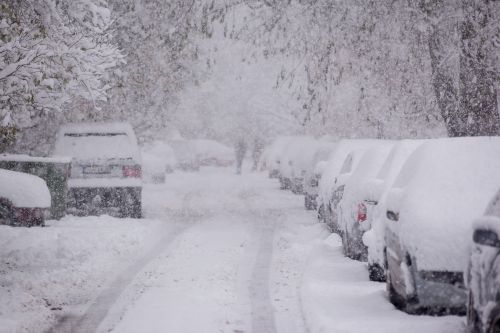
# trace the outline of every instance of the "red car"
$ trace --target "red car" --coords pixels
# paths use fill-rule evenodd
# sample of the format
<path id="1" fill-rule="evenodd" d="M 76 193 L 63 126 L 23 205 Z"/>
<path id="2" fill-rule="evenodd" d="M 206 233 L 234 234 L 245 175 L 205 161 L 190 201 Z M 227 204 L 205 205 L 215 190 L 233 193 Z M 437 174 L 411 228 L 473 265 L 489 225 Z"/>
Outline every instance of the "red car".
<path id="1" fill-rule="evenodd" d="M 50 208 L 51 202 L 51 198 L 50 193 L 44 180 L 36 176 L 23 173 L 0 169 L 0 224 L 15 226 L 44 226 L 45 216 Z"/>

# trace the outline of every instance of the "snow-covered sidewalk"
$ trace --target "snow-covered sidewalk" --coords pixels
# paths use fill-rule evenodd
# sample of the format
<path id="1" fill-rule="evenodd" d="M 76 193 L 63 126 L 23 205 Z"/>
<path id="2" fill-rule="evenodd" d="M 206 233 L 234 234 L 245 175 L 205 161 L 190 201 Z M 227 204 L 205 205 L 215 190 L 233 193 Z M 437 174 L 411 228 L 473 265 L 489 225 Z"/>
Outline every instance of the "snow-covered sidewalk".
<path id="1" fill-rule="evenodd" d="M 266 178 L 264 174 L 234 175 L 231 169 L 204 169 L 199 173 L 178 173 L 167 176 L 167 184 L 146 186 L 144 192 L 146 220 L 123 220 L 106 217 L 66 218 L 58 222 L 51 221 L 48 228 L 18 229 L 0 227 L 0 332 L 47 332 L 51 326 L 53 332 L 210 332 L 299 333 L 379 331 L 384 332 L 440 332 L 463 331 L 463 318 L 410 316 L 397 311 L 386 299 L 383 284 L 368 281 L 365 264 L 343 258 L 340 242 L 336 235 L 330 235 L 324 226 L 316 222 L 315 214 L 303 210 L 303 198 L 278 189 L 278 182 Z"/>

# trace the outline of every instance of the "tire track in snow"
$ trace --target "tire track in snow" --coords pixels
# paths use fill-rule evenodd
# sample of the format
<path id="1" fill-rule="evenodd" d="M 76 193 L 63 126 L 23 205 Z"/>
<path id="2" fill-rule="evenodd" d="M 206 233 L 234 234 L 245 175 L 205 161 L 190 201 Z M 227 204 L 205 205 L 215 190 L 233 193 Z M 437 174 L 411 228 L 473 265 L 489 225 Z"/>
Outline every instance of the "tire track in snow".
<path id="1" fill-rule="evenodd" d="M 122 294 L 144 268 L 160 254 L 167 252 L 177 238 L 187 231 L 196 221 L 200 219 L 200 215 L 190 207 L 192 199 L 198 196 L 198 193 L 190 193 L 185 194 L 183 201 L 183 208 L 174 215 L 174 219 L 182 221 L 182 223 L 176 222 L 175 227 L 162 238 L 133 264 L 123 271 L 110 283 L 108 287 L 101 291 L 95 299 L 91 301 L 86 311 L 82 314 L 68 312 L 60 315 L 55 325 L 45 333 L 87 333 L 96 332 L 100 325 L 108 315 L 109 311 Z"/>
<path id="2" fill-rule="evenodd" d="M 259 246 L 249 288 L 250 292 L 252 313 L 252 332 L 257 333 L 277 333 L 274 314 L 274 309 L 271 303 L 270 294 L 269 281 L 271 270 L 271 264 L 273 252 L 274 228 L 274 223 L 266 224 L 262 223 L 260 229 Z"/>

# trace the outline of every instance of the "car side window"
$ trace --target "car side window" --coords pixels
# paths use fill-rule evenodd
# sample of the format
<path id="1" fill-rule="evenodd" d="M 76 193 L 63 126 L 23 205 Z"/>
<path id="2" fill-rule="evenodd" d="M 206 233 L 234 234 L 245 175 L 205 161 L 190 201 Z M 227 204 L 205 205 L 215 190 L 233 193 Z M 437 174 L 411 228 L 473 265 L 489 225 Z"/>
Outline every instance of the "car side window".
<path id="1" fill-rule="evenodd" d="M 343 164 L 341 169 L 340 174 L 345 174 L 350 172 L 352 168 L 353 160 L 353 155 L 351 154 L 349 154 L 346 158 Z"/>

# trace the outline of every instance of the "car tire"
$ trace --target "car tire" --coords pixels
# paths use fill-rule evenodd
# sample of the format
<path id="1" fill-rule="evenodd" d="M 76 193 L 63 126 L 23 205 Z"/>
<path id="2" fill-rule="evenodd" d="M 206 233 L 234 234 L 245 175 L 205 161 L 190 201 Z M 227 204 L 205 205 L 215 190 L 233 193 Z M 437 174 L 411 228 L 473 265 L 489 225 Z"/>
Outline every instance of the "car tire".
<path id="1" fill-rule="evenodd" d="M 490 315 L 488 321 L 487 328 L 483 330 L 484 332 L 491 333 L 500 333 L 500 307 L 497 307 L 490 312 Z"/>
<path id="2" fill-rule="evenodd" d="M 142 218 L 142 206 L 141 193 L 133 190 L 127 190 L 125 194 L 125 198 L 126 199 L 122 200 L 121 215 L 122 217 L 137 218 Z"/>
<path id="3" fill-rule="evenodd" d="M 483 332 L 482 323 L 481 323 L 479 315 L 475 308 L 474 301 L 473 302 L 474 297 L 472 292 L 470 289 L 468 295 L 467 314 L 466 316 L 467 320 L 468 332 L 471 333 L 478 333 Z"/>
<path id="4" fill-rule="evenodd" d="M 386 282 L 386 277 L 384 269 L 378 264 L 376 263 L 369 263 L 368 266 L 369 278 L 371 281 L 380 282 Z"/>

